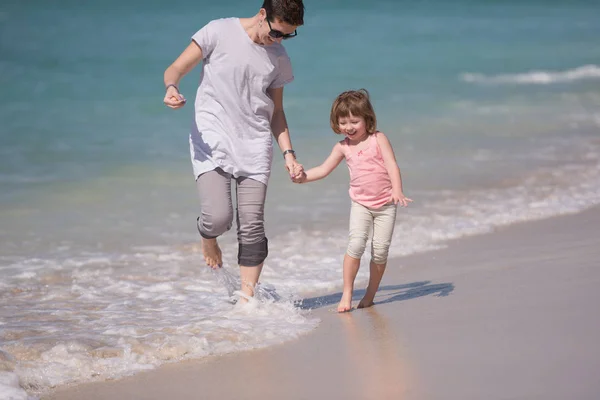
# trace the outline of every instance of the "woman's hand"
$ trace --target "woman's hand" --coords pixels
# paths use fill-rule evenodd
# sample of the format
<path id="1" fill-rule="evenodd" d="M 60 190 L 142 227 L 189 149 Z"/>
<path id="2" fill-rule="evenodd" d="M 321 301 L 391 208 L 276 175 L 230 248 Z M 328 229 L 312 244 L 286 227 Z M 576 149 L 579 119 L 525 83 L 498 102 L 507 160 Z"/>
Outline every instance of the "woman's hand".
<path id="1" fill-rule="evenodd" d="M 178 109 L 184 106 L 186 102 L 186 100 L 182 94 L 178 91 L 176 87 L 172 86 L 169 86 L 166 91 L 166 93 L 163 101 L 165 105 L 173 109 Z"/>
<path id="2" fill-rule="evenodd" d="M 304 169 L 303 165 L 298 163 L 293 154 L 287 154 L 285 157 L 285 165 L 290 175 L 291 180 L 295 183 L 300 183 L 302 178 L 304 175 Z"/>

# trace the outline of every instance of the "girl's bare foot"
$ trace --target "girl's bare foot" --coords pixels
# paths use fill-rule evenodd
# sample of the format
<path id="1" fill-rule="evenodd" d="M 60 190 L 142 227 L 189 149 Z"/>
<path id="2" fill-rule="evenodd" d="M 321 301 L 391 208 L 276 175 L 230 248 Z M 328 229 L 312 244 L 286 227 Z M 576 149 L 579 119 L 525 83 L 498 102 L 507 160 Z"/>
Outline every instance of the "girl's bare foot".
<path id="1" fill-rule="evenodd" d="M 351 311 L 351 306 L 352 294 L 349 294 L 343 293 L 342 297 L 339 304 L 338 303 L 337 311 L 338 313 L 342 313 Z"/>
<path id="2" fill-rule="evenodd" d="M 367 308 L 373 306 L 374 304 L 375 303 L 371 300 L 372 301 L 368 301 L 363 298 L 359 303 L 357 306 L 357 309 Z"/>
<path id="3" fill-rule="evenodd" d="M 222 263 L 222 254 L 217 242 L 216 238 L 210 239 L 202 238 L 202 250 L 206 264 L 214 269 L 221 267 Z"/>

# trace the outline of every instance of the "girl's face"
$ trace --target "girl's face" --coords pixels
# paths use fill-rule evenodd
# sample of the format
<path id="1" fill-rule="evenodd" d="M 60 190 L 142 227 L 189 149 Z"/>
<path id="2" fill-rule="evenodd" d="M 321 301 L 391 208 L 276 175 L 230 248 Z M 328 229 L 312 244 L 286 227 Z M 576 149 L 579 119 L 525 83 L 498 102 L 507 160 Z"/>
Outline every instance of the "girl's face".
<path id="1" fill-rule="evenodd" d="M 350 113 L 348 117 L 339 117 L 338 122 L 340 132 L 353 141 L 360 141 L 367 137 L 366 124 L 364 117 L 355 116 Z"/>

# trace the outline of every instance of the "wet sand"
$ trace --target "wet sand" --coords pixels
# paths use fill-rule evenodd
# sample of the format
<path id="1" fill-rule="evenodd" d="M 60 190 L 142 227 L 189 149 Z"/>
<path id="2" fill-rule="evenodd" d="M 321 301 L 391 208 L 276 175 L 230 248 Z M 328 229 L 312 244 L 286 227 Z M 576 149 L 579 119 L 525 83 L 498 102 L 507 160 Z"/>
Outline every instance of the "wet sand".
<path id="1" fill-rule="evenodd" d="M 489 234 L 451 241 L 445 249 L 391 260 L 372 308 L 339 315 L 334 311 L 342 293 L 310 299 L 304 301 L 322 321 L 316 330 L 294 341 L 265 349 L 167 365 L 158 369 L 115 381 L 85 384 L 57 389 L 43 398 L 48 400 L 163 399 L 345 399 L 461 399 L 600 399 L 600 311 L 600 207 L 582 213 L 510 226 Z M 355 307 L 364 292 L 357 289 L 354 300 Z"/>

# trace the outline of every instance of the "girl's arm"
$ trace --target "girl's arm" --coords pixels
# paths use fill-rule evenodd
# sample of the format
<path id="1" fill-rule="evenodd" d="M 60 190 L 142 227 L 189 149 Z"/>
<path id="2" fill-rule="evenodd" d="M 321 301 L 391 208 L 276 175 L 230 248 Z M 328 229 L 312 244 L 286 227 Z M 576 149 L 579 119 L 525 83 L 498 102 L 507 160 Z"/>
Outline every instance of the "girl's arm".
<path id="1" fill-rule="evenodd" d="M 303 177 L 299 183 L 303 183 L 315 181 L 324 178 L 330 174 L 340 163 L 344 159 L 344 155 L 341 148 L 341 146 L 338 142 L 334 147 L 331 153 L 328 157 L 320 166 L 312 168 L 305 172 Z"/>
<path id="2" fill-rule="evenodd" d="M 168 107 L 175 109 L 183 107 L 186 101 L 183 95 L 180 94 L 178 89 L 180 80 L 196 66 L 202 59 L 203 54 L 199 45 L 193 40 L 188 46 L 170 66 L 164 71 L 164 83 L 166 88 L 166 92 L 164 102 Z"/>
<path id="3" fill-rule="evenodd" d="M 392 186 L 392 196 L 391 200 L 396 204 L 401 203 L 402 206 L 407 206 L 412 200 L 403 195 L 401 174 L 390 142 L 386 136 L 381 132 L 377 132 L 376 138 L 380 148 L 386 169 L 391 180 Z"/>
<path id="4" fill-rule="evenodd" d="M 271 127 L 272 133 L 278 144 L 282 152 L 293 149 L 290 136 L 287 122 L 283 106 L 283 87 L 279 88 L 268 89 L 268 93 L 274 103 L 274 110 L 271 122 Z M 284 155 L 286 169 L 287 169 L 293 182 L 297 182 L 302 177 L 303 171 L 303 167 L 297 161 L 294 153 L 288 153 Z"/>

